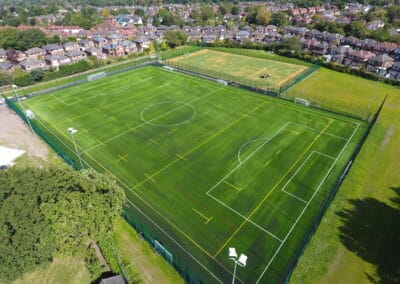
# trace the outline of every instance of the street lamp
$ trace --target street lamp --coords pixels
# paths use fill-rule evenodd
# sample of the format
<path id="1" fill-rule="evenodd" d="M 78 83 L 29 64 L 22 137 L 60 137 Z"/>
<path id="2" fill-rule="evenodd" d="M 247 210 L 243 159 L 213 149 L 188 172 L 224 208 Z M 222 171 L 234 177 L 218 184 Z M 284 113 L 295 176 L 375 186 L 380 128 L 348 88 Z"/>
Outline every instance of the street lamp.
<path id="1" fill-rule="evenodd" d="M 235 283 L 236 268 L 237 266 L 238 265 L 245 268 L 248 257 L 246 255 L 242 254 L 238 257 L 238 255 L 235 248 L 231 247 L 228 249 L 229 253 L 229 258 L 235 263 L 234 268 L 232 283 L 233 284 Z"/>
<path id="2" fill-rule="evenodd" d="M 74 135 L 75 134 L 79 131 L 71 127 L 67 130 L 71 135 L 71 136 L 74 146 L 76 154 L 77 158 L 78 157 L 81 167 L 82 170 L 83 168 L 83 166 L 81 158 L 79 153 L 78 150 Z"/>

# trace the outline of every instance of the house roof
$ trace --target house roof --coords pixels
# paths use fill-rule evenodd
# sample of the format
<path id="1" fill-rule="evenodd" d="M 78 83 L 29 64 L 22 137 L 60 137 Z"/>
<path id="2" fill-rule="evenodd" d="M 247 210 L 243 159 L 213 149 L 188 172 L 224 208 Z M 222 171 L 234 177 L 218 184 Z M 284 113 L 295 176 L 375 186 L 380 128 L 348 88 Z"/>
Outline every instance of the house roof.
<path id="1" fill-rule="evenodd" d="M 29 49 L 26 51 L 24 52 L 28 55 L 32 55 L 35 54 L 45 53 L 45 50 L 37 47 L 32 47 L 34 48 Z"/>
<path id="2" fill-rule="evenodd" d="M 48 51 L 51 51 L 56 50 L 63 49 L 60 45 L 54 44 L 50 44 L 43 46 L 43 50 L 44 49 Z"/>
<path id="3" fill-rule="evenodd" d="M 82 51 L 73 50 L 68 52 L 67 51 L 66 56 L 70 57 L 79 56 L 87 56 L 85 55 L 87 54 Z"/>
<path id="4" fill-rule="evenodd" d="M 12 64 L 7 62 L 0 62 L 0 70 L 9 70 L 12 66 Z"/>
<path id="5" fill-rule="evenodd" d="M 31 67 L 39 65 L 44 64 L 44 62 L 40 60 L 29 58 L 27 59 L 26 59 L 19 64 L 22 66 L 27 67 Z"/>

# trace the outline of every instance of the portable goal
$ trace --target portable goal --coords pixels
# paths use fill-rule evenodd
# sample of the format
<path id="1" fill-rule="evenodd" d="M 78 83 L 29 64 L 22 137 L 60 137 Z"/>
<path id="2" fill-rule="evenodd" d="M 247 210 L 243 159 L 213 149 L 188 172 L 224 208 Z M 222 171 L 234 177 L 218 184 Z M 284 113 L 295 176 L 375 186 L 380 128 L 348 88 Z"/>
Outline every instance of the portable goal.
<path id="1" fill-rule="evenodd" d="M 104 78 L 107 76 L 106 72 L 101 72 L 99 73 L 98 73 L 87 76 L 87 80 L 89 81 L 93 81 Z"/>
<path id="2" fill-rule="evenodd" d="M 300 104 L 301 104 L 308 107 L 309 105 L 310 107 L 310 102 L 308 100 L 300 98 L 295 98 L 295 103 Z"/>

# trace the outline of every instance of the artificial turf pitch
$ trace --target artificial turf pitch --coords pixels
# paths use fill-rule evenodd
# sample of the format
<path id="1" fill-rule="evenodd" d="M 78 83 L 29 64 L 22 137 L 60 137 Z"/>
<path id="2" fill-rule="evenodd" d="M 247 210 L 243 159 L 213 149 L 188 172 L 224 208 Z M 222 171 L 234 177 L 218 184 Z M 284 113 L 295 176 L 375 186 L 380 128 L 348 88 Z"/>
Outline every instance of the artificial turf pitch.
<path id="1" fill-rule="evenodd" d="M 112 173 L 125 189 L 131 207 L 146 224 L 151 224 L 158 240 L 197 275 L 206 282 L 230 282 L 233 270 L 233 262 L 227 258 L 228 247 L 236 247 L 237 251 L 248 256 L 247 267 L 237 269 L 237 281 L 245 283 L 274 283 L 279 281 L 292 260 L 351 154 L 365 129 L 365 124 L 357 120 L 297 105 L 292 103 L 156 67 L 149 66 L 21 101 L 24 106 L 34 112 L 36 123 L 61 145 L 73 153 L 73 144 L 66 128 L 73 127 L 79 130 L 75 136 L 79 151 L 86 165 L 99 171 Z"/>

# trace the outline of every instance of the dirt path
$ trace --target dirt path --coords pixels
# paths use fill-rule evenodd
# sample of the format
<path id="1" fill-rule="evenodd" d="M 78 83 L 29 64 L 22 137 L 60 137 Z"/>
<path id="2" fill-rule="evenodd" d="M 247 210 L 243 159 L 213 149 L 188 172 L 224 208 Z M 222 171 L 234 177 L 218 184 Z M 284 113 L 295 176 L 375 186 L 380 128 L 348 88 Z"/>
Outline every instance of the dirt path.
<path id="1" fill-rule="evenodd" d="M 19 160 L 23 163 L 27 162 L 27 164 L 32 163 L 35 165 L 41 166 L 46 163 L 49 159 L 50 154 L 48 146 L 38 137 L 30 132 L 29 128 L 27 126 L 14 112 L 4 105 L 0 105 L 0 145 L 18 149 L 25 150 L 26 152 Z"/>

